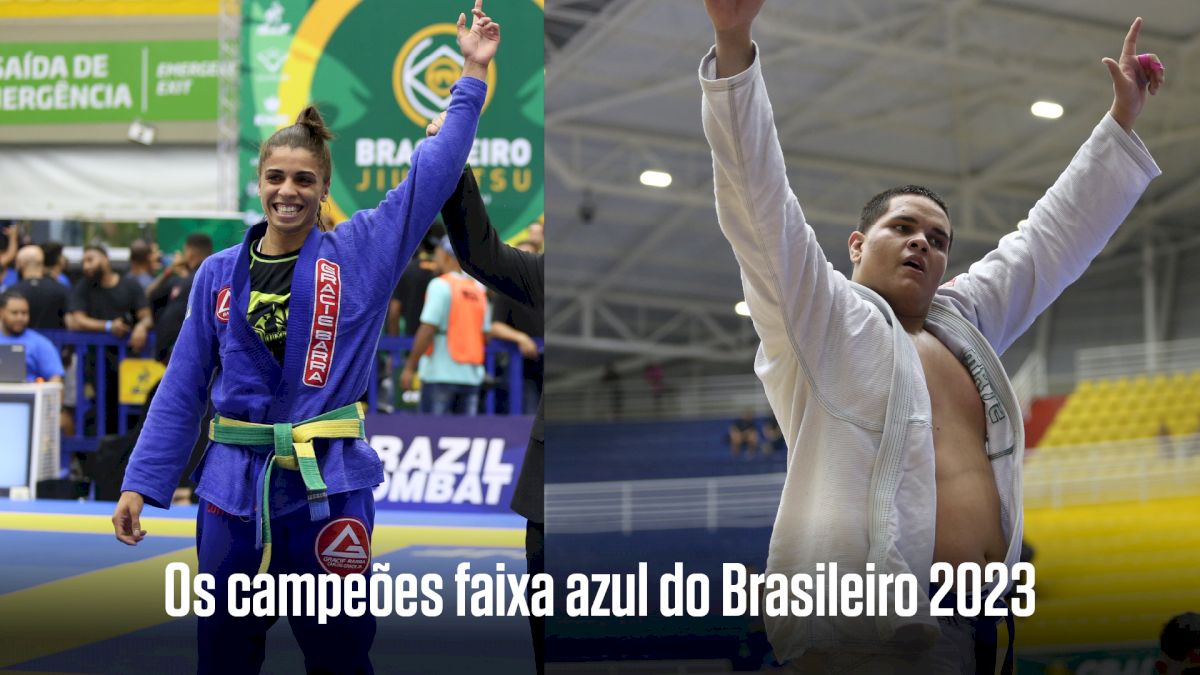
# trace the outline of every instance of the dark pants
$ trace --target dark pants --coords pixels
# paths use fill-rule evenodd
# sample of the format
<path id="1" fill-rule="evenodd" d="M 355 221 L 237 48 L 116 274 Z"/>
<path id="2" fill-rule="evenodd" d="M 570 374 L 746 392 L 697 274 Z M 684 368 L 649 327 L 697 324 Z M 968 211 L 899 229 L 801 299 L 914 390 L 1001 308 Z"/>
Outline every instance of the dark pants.
<path id="1" fill-rule="evenodd" d="M 266 633 L 277 617 L 231 617 L 226 610 L 228 578 L 237 572 L 255 576 L 262 558 L 262 551 L 256 548 L 256 519 L 230 515 L 201 499 L 197 520 L 197 543 L 200 572 L 212 574 L 216 584 L 213 594 L 217 610 L 210 617 L 198 617 L 199 675 L 227 675 L 258 674 L 264 660 Z M 376 513 L 371 489 L 329 496 L 330 519 L 311 523 L 307 507 L 271 519 L 273 545 L 269 573 L 276 575 L 288 573 L 370 573 L 370 538 Z M 290 616 L 288 621 L 305 657 L 308 675 L 370 675 L 374 672 L 368 656 L 376 631 L 375 618 L 368 610 L 362 617 L 332 616 L 321 626 L 316 617 Z M 253 589 L 240 594 L 248 606 Z"/>

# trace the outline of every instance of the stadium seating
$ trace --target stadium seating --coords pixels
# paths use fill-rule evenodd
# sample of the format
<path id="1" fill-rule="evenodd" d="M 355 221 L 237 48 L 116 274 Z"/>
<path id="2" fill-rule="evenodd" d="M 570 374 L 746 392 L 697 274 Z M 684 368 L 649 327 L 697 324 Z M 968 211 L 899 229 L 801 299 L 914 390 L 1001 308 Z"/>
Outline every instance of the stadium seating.
<path id="1" fill-rule="evenodd" d="M 1056 447 L 1151 438 L 1166 436 L 1179 437 L 1197 434 L 1200 424 L 1200 369 L 1189 373 L 1159 374 L 1080 381 L 1039 442 L 1039 447 Z"/>
<path id="2" fill-rule="evenodd" d="M 1017 634 L 1021 645 L 1033 647 L 1153 640 L 1168 617 L 1200 607 L 1200 497 L 1026 510 L 1025 537 L 1036 548 L 1036 611 L 1033 616 L 1018 623 Z"/>

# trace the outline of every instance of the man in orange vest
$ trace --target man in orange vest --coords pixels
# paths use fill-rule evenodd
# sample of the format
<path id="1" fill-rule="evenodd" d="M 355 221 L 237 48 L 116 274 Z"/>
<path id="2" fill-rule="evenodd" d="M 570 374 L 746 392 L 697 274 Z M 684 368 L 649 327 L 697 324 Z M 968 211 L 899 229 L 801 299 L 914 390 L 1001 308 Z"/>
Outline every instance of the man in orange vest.
<path id="1" fill-rule="evenodd" d="M 481 285 L 462 271 L 448 238 L 443 238 L 435 254 L 435 263 L 442 275 L 430 281 L 413 346 L 401 375 L 401 385 L 406 390 L 411 389 L 414 370 L 420 377 L 420 412 L 427 414 L 442 415 L 449 414 L 475 416 L 479 406 L 480 386 L 484 378 L 485 337 L 491 326 L 491 313 L 485 291 Z"/>

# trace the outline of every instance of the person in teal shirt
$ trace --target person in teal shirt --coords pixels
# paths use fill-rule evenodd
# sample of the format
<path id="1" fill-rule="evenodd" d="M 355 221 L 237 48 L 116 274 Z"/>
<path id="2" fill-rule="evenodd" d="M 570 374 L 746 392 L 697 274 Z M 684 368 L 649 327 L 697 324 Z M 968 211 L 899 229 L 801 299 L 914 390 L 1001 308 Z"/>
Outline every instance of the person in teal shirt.
<path id="1" fill-rule="evenodd" d="M 401 377 L 402 388 L 410 390 L 414 369 L 419 374 L 421 383 L 420 410 L 424 414 L 473 416 L 477 414 L 481 386 L 485 373 L 483 349 L 487 334 L 491 328 L 491 309 L 482 286 L 461 269 L 448 238 L 443 238 L 436 253 L 435 262 L 442 274 L 429 282 L 420 319 L 421 324 L 414 338 L 414 344 Z"/>

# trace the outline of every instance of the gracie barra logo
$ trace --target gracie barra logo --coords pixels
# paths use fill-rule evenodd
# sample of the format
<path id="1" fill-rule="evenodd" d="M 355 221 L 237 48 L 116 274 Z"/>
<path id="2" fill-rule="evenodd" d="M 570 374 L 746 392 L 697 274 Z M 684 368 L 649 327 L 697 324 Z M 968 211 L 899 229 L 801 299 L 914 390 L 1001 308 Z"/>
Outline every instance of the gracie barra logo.
<path id="1" fill-rule="evenodd" d="M 449 106 L 452 85 L 460 78 L 465 61 L 456 46 L 457 26 L 451 23 L 439 23 L 424 27 L 412 35 L 401 48 L 394 61 L 392 77 L 394 93 L 402 111 L 417 127 L 423 127 Z M 496 79 L 496 69 L 494 61 L 486 71 L 488 88 L 484 108 L 491 99 Z"/>
<path id="2" fill-rule="evenodd" d="M 314 308 L 310 338 L 305 364 L 303 381 L 306 385 L 319 388 L 324 387 L 327 381 L 334 352 L 336 333 L 340 307 L 340 266 L 323 258 L 316 262 Z"/>
<path id="3" fill-rule="evenodd" d="M 463 60 L 456 44 L 458 10 L 444 2 L 397 2 L 388 0 L 278 0 L 289 8 L 286 20 L 296 27 L 290 42 L 266 44 L 260 36 L 252 36 L 249 53 L 258 53 L 258 44 L 289 53 L 278 73 L 266 72 L 258 61 L 253 64 L 254 71 L 270 79 L 254 82 L 255 114 L 292 120 L 310 100 L 338 99 L 339 112 L 331 127 L 341 140 L 332 146 L 333 170 L 328 204 L 334 222 L 346 221 L 355 211 L 374 207 L 408 174 L 415 147 L 425 136 L 426 124 L 449 105 L 451 87 L 462 74 Z M 493 225 L 503 239 L 512 239 L 544 212 L 544 0 L 512 0 L 502 3 L 505 49 L 489 64 L 484 109 L 469 160 L 483 194 Z M 249 125 L 263 134 L 242 146 L 257 147 L 276 127 Z M 253 183 L 256 175 L 250 155 L 240 165 L 247 171 L 242 183 Z M 397 8 L 403 6 L 403 20 L 397 28 Z M 257 200 L 249 199 L 244 206 L 257 209 Z M 396 27 L 381 36 L 378 26 Z M 270 0 L 242 3 L 265 6 Z"/>
<path id="4" fill-rule="evenodd" d="M 231 286 L 225 286 L 219 290 L 216 300 L 215 313 L 216 319 L 223 323 L 228 323 L 230 312 L 230 302 Z"/>
<path id="5" fill-rule="evenodd" d="M 364 524 L 359 520 L 347 517 L 334 520 L 323 527 L 316 537 L 314 552 L 320 565 L 326 572 L 345 576 L 350 574 L 365 573 L 370 561 L 370 544 L 369 535 Z"/>

